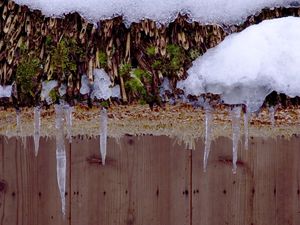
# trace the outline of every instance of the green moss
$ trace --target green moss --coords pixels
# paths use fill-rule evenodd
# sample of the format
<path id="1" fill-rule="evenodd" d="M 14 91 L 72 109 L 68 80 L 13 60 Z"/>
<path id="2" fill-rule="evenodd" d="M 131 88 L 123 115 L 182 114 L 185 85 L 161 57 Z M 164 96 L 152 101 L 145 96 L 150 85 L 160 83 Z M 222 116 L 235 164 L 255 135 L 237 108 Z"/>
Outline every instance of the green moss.
<path id="1" fill-rule="evenodd" d="M 142 83 L 140 79 L 135 76 L 132 76 L 130 79 L 125 82 L 125 87 L 126 91 L 132 94 L 133 95 L 138 96 L 142 96 L 142 99 L 145 95 L 146 97 L 146 90 L 143 83 Z"/>
<path id="2" fill-rule="evenodd" d="M 152 80 L 151 79 L 151 74 L 147 71 L 143 70 L 139 68 L 133 70 L 133 74 L 140 80 L 144 79 L 148 81 Z"/>
<path id="3" fill-rule="evenodd" d="M 98 58 L 100 66 L 100 68 L 105 68 L 107 64 L 107 56 L 105 52 L 101 51 L 100 50 Z"/>
<path id="4" fill-rule="evenodd" d="M 155 54 L 155 47 L 153 46 L 149 46 L 146 50 L 147 55 L 150 56 L 154 56 Z"/>
<path id="5" fill-rule="evenodd" d="M 155 69 L 160 69 L 162 65 L 162 61 L 160 60 L 155 60 L 153 64 L 152 63 L 152 68 Z"/>
<path id="6" fill-rule="evenodd" d="M 107 101 L 102 101 L 100 104 L 102 107 L 107 108 L 109 107 L 109 102 Z"/>
<path id="7" fill-rule="evenodd" d="M 129 63 L 124 63 L 126 64 L 121 64 L 119 67 L 119 75 L 123 77 L 124 76 L 128 75 L 130 73 L 131 69 L 131 64 Z"/>
<path id="8" fill-rule="evenodd" d="M 83 57 L 83 53 L 82 49 L 79 48 L 76 42 L 76 40 L 72 39 L 66 39 L 62 38 L 55 48 L 51 50 L 51 64 L 55 70 L 58 70 L 63 72 L 67 71 L 76 72 L 77 68 L 77 66 L 76 62 L 74 58 L 76 56 L 80 58 Z"/>
<path id="9" fill-rule="evenodd" d="M 55 89 L 53 89 L 49 92 L 49 96 L 51 99 L 53 103 L 54 101 L 54 103 L 58 101 L 60 97 L 58 92 L 57 89 L 53 88 Z"/>
<path id="10" fill-rule="evenodd" d="M 50 46 L 52 42 L 52 37 L 49 35 L 47 35 L 45 40 L 45 44 L 46 46 Z"/>
<path id="11" fill-rule="evenodd" d="M 37 83 L 37 77 L 39 73 L 40 63 L 39 59 L 31 56 L 27 57 L 26 58 L 22 56 L 22 58 L 17 68 L 16 73 L 16 80 L 17 84 L 20 89 L 21 93 L 24 95 L 28 95 L 34 96 L 33 92 L 35 87 Z"/>

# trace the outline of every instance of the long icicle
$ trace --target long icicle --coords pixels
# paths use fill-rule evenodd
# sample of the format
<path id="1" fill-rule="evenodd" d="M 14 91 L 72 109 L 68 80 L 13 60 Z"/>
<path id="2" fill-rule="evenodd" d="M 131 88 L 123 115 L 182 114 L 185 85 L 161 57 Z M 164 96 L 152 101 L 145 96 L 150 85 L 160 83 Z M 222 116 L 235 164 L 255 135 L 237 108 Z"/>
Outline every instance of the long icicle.
<path id="1" fill-rule="evenodd" d="M 35 107 L 34 110 L 34 139 L 35 155 L 37 158 L 38 154 L 39 148 L 40 132 L 40 122 L 41 124 L 40 115 L 40 109 L 41 111 L 40 107 Z"/>
<path id="2" fill-rule="evenodd" d="M 73 107 L 72 107 L 67 104 L 65 104 L 64 107 L 64 112 L 66 124 L 67 132 L 67 138 L 69 141 L 70 144 L 72 141 L 72 119 Z"/>
<path id="3" fill-rule="evenodd" d="M 66 211 L 65 207 L 65 203 L 66 177 L 66 154 L 64 140 L 64 123 L 63 106 L 61 105 L 55 105 L 56 119 L 56 150 L 57 170 L 57 179 L 61 200 L 61 207 L 63 216 L 65 217 Z"/>
<path id="4" fill-rule="evenodd" d="M 233 164 L 233 168 L 232 170 L 234 174 L 236 174 L 237 166 L 237 162 L 238 146 L 240 138 L 240 120 L 241 108 L 239 105 L 238 107 L 234 107 L 231 112 L 232 124 L 232 129 L 233 133 L 232 137 L 233 145 L 232 152 L 233 150 L 233 158 L 232 160 Z"/>
<path id="5" fill-rule="evenodd" d="M 212 126 L 212 119 L 213 119 L 212 115 L 212 111 L 210 107 L 208 105 L 205 109 L 205 145 L 203 161 L 203 168 L 204 172 L 206 172 L 208 159 L 210 151 L 211 144 Z"/>
<path id="6" fill-rule="evenodd" d="M 244 144 L 245 150 L 248 150 L 249 148 L 249 111 L 247 107 L 246 106 L 246 110 L 244 114 L 244 136 L 245 140 Z"/>
<path id="7" fill-rule="evenodd" d="M 107 148 L 107 122 L 108 124 L 107 117 L 107 110 L 104 108 L 102 108 L 100 112 L 100 151 L 102 160 L 102 164 L 105 165 L 106 154 Z"/>

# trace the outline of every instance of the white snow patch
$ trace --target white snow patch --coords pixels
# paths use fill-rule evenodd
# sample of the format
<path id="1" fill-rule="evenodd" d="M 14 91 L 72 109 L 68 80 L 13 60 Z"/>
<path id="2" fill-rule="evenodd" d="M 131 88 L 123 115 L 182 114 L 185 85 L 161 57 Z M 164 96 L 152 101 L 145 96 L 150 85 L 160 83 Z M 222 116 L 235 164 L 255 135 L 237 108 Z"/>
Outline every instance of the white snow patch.
<path id="1" fill-rule="evenodd" d="M 5 86 L 1 86 L 0 84 L 0 98 L 6 97 L 10 98 L 8 97 L 11 97 L 12 91 L 12 85 Z"/>
<path id="2" fill-rule="evenodd" d="M 278 19 L 268 20 L 256 25 L 250 27 L 239 33 L 228 36 L 224 41 L 214 48 L 210 49 L 201 57 L 196 60 L 188 71 L 189 76 L 186 80 L 178 82 L 177 87 L 183 89 L 186 94 L 199 95 L 203 93 L 211 93 L 220 94 L 225 103 L 230 104 L 246 104 L 250 112 L 258 110 L 267 95 L 274 90 L 292 96 L 300 96 L 300 28 L 300 18 L 292 17 L 288 17 Z"/>
<path id="3" fill-rule="evenodd" d="M 46 100 L 47 103 L 50 104 L 52 103 L 52 100 L 50 96 L 49 95 L 51 90 L 57 86 L 58 84 L 56 80 L 50 80 L 52 81 L 48 81 L 42 82 L 41 101 Z"/>
<path id="4" fill-rule="evenodd" d="M 90 84 L 90 82 L 87 76 L 85 75 L 84 74 L 81 78 L 81 84 L 80 93 L 83 95 L 91 93 L 91 98 L 102 99 L 106 100 L 110 98 L 111 97 L 121 98 L 120 90 L 120 86 L 118 85 L 113 86 L 115 87 L 110 87 L 112 86 L 112 82 L 111 82 L 108 74 L 102 69 L 95 69 L 94 72 L 94 80 L 93 84 Z"/>
<path id="5" fill-rule="evenodd" d="M 96 23 L 100 19 L 104 19 L 111 18 L 117 15 L 123 15 L 123 16 L 127 23 L 137 22 L 144 18 L 149 18 L 161 23 L 166 23 L 172 21 L 178 13 L 189 13 L 192 19 L 206 23 L 216 22 L 223 23 L 235 23 L 243 21 L 246 17 L 255 13 L 266 7 L 284 6 L 297 5 L 298 0 L 213 0 L 166 0 L 162 1 L 158 0 L 85 0 L 87 1 L 79 0 L 14 0 L 20 4 L 25 4 L 34 9 L 41 9 L 43 13 L 49 16 L 61 16 L 67 13 L 76 11 L 86 18 Z"/>

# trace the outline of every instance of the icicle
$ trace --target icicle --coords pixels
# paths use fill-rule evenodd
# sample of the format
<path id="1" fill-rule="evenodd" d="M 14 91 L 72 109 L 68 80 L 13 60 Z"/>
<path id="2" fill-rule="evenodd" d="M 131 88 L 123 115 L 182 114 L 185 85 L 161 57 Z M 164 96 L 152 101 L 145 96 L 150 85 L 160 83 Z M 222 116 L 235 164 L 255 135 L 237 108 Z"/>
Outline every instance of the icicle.
<path id="1" fill-rule="evenodd" d="M 69 141 L 70 144 L 72 141 L 72 117 L 73 107 L 68 106 L 70 105 L 65 104 L 64 107 L 64 112 L 66 124 L 67 132 L 67 138 Z"/>
<path id="2" fill-rule="evenodd" d="M 272 105 L 272 107 L 269 107 L 269 115 L 272 127 L 273 129 L 275 125 L 275 109 Z"/>
<path id="3" fill-rule="evenodd" d="M 40 123 L 41 125 L 40 118 L 40 107 L 35 107 L 34 110 L 34 141 L 35 151 L 35 155 L 37 158 L 39 148 L 40 132 Z"/>
<path id="4" fill-rule="evenodd" d="M 104 108 L 103 108 L 100 113 L 100 151 L 102 160 L 102 164 L 105 165 L 106 152 L 107 144 L 107 110 Z"/>
<path id="5" fill-rule="evenodd" d="M 16 110 L 16 120 L 17 128 L 16 126 L 17 132 L 17 136 L 20 136 L 21 134 L 21 114 L 20 116 L 21 112 L 18 110 Z"/>
<path id="6" fill-rule="evenodd" d="M 233 145 L 233 160 L 232 158 L 233 164 L 233 170 L 232 170 L 235 175 L 236 173 L 237 167 L 236 162 L 237 164 L 237 161 L 238 145 L 240 137 L 240 119 L 241 107 L 236 107 L 231 110 L 232 125 L 232 129 L 233 133 L 232 137 Z"/>
<path id="7" fill-rule="evenodd" d="M 244 136 L 245 140 L 244 144 L 245 150 L 248 150 L 249 144 L 249 112 L 247 106 L 246 108 L 246 112 L 244 114 Z"/>
<path id="8" fill-rule="evenodd" d="M 212 128 L 212 114 L 211 109 L 208 105 L 205 110 L 205 147 L 204 151 L 203 166 L 204 172 L 206 172 L 207 164 L 210 151 L 211 142 Z"/>
<path id="9" fill-rule="evenodd" d="M 66 154 L 64 140 L 64 126 L 63 128 L 64 121 L 63 106 L 61 105 L 55 105 L 56 119 L 56 150 L 57 170 L 57 177 L 58 185 L 60 193 L 61 200 L 61 204 L 63 216 L 65 216 L 65 203 L 66 177 Z"/>

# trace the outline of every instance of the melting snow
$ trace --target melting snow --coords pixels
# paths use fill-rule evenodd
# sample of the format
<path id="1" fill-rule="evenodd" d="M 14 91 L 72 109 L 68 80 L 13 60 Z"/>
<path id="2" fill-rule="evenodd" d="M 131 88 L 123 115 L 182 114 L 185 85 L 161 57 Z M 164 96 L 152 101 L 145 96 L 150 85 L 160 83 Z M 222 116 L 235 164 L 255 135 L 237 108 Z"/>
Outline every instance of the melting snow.
<path id="1" fill-rule="evenodd" d="M 32 8 L 37 9 L 41 9 L 44 14 L 49 15 L 61 16 L 66 13 L 76 11 L 85 17 L 95 22 L 100 19 L 104 19 L 110 18 L 116 15 L 123 15 L 123 16 L 127 23 L 136 22 L 144 18 L 149 18 L 161 23 L 171 22 L 179 12 L 185 13 L 189 13 L 193 19 L 205 23 L 212 22 L 227 23 L 235 23 L 240 22 L 250 15 L 251 15 L 265 7 L 297 5 L 298 0 L 212 0 L 184 0 L 166 0 L 162 1 L 158 0 L 85 0 L 87 1 L 79 0 L 14 0 L 18 3 L 28 5 Z"/>
<path id="2" fill-rule="evenodd" d="M 87 76 L 83 75 L 81 79 L 81 86 L 80 91 L 81 95 L 90 94 L 92 99 L 94 99 L 94 98 L 107 100 L 111 97 L 121 98 L 120 90 L 120 86 L 118 85 L 111 87 L 112 85 L 108 74 L 102 69 L 95 69 L 94 72 L 94 80 L 93 84 L 90 84 L 90 82 Z"/>
<path id="3" fill-rule="evenodd" d="M 283 18 L 263 21 L 262 23 L 250 27 L 239 33 L 228 36 L 225 40 L 216 47 L 207 51 L 204 55 L 196 60 L 188 71 L 189 77 L 184 81 L 178 82 L 178 87 L 184 89 L 186 94 L 200 95 L 202 93 L 211 93 L 220 94 L 224 102 L 230 104 L 246 104 L 250 112 L 258 110 L 261 106 L 266 96 L 273 90 L 292 96 L 300 95 L 300 81 L 299 77 L 300 71 L 300 47 L 299 43 L 300 37 L 300 18 L 292 17 Z"/>
<path id="4" fill-rule="evenodd" d="M 7 97 L 11 97 L 12 91 L 12 85 L 5 86 L 1 86 L 0 84 L 0 98 Z"/>
<path id="5" fill-rule="evenodd" d="M 53 80 L 49 81 L 46 81 L 42 82 L 41 101 L 46 100 L 47 103 L 50 104 L 52 103 L 52 100 L 50 96 L 49 95 L 52 89 L 56 87 L 58 85 L 57 81 Z"/>

